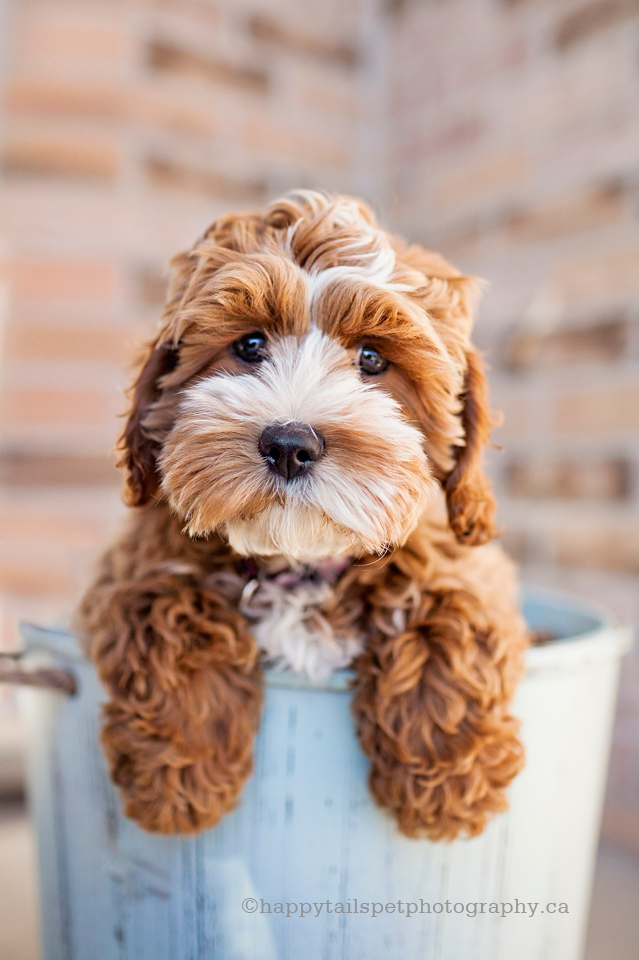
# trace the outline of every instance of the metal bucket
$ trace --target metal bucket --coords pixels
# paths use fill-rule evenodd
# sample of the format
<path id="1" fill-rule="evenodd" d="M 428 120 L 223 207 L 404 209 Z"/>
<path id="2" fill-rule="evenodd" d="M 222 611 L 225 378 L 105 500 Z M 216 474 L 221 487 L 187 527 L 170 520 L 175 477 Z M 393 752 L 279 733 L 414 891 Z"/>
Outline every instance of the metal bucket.
<path id="1" fill-rule="evenodd" d="M 268 674 L 264 715 L 256 746 L 255 772 L 236 811 L 214 829 L 190 838 L 150 836 L 122 816 L 98 746 L 98 704 L 102 696 L 93 671 L 68 634 L 23 625 L 29 655 L 69 666 L 79 685 L 75 697 L 33 690 L 23 693 L 30 726 L 29 786 L 38 837 L 44 953 L 46 960 L 360 960 L 514 960 L 577 960 L 581 956 L 599 824 L 621 655 L 630 647 L 630 633 L 608 614 L 561 595 L 542 591 L 528 593 L 524 610 L 532 628 L 550 631 L 560 639 L 529 651 L 527 675 L 518 693 L 515 712 L 522 718 L 528 764 L 511 788 L 509 812 L 496 818 L 478 839 L 437 844 L 403 838 L 388 817 L 375 807 L 366 789 L 367 764 L 353 734 L 346 672 L 318 689 L 286 674 Z"/>

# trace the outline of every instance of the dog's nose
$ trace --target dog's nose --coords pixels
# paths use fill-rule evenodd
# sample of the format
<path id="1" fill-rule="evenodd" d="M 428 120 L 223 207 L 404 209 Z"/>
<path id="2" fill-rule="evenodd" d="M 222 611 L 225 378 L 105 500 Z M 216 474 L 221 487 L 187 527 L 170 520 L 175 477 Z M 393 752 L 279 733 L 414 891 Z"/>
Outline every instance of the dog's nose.
<path id="1" fill-rule="evenodd" d="M 288 480 L 307 472 L 312 463 L 320 459 L 324 452 L 324 440 L 320 433 L 305 424 L 292 423 L 281 425 L 274 424 L 264 429 L 258 443 L 258 448 L 261 455 L 277 473 Z"/>

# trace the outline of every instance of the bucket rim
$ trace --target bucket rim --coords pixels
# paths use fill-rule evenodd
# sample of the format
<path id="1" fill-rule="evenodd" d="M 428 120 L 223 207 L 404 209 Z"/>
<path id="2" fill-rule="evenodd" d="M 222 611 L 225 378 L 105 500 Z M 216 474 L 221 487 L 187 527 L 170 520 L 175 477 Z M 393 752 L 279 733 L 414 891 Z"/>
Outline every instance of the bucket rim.
<path id="1" fill-rule="evenodd" d="M 542 586 L 524 585 L 522 591 L 522 603 L 539 601 L 543 606 L 567 611 L 571 609 L 577 614 L 589 617 L 593 622 L 592 626 L 565 636 L 560 636 L 546 644 L 530 647 L 526 654 L 526 677 L 545 671 L 561 669 L 568 671 L 585 667 L 595 661 L 618 660 L 633 647 L 633 630 L 604 604 L 586 599 L 579 595 L 560 589 Z"/>

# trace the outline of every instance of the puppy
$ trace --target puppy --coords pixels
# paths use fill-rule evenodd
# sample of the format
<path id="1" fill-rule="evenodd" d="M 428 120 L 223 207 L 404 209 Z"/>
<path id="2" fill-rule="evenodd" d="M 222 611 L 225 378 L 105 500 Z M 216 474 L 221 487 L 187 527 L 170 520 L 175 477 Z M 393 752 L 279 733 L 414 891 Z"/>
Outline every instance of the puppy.
<path id="1" fill-rule="evenodd" d="M 522 669 L 527 636 L 516 602 L 514 568 L 492 539 L 495 504 L 481 463 L 491 424 L 481 363 L 470 341 L 476 285 L 434 253 L 408 246 L 380 230 L 370 209 L 355 199 L 301 190 L 271 204 L 265 212 L 221 217 L 189 251 L 174 258 L 172 283 L 160 328 L 142 359 L 120 448 L 131 518 L 124 536 L 109 550 L 80 608 L 79 626 L 110 699 L 104 709 L 102 741 L 127 814 L 151 832 L 195 832 L 216 824 L 235 805 L 252 770 L 252 750 L 262 704 L 262 665 L 287 668 L 321 681 L 338 667 L 354 671 L 352 711 L 361 748 L 370 761 L 369 789 L 407 836 L 437 839 L 480 833 L 491 814 L 506 808 L 505 789 L 522 766 L 523 754 L 510 702 Z"/>

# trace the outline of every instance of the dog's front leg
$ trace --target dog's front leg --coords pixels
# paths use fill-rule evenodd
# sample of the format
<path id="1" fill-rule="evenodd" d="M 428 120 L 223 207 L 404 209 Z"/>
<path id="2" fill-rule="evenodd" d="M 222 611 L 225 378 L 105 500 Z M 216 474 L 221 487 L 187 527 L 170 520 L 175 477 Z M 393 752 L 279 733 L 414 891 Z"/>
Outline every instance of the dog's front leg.
<path id="1" fill-rule="evenodd" d="M 477 598 L 463 589 L 432 595 L 425 604 L 421 622 L 411 623 L 400 637 L 374 636 L 356 664 L 357 682 L 353 708 L 362 748 L 371 761 L 369 784 L 376 801 L 395 815 L 400 830 L 410 837 L 425 836 L 434 840 L 481 833 L 490 814 L 506 809 L 505 789 L 523 764 L 523 752 L 518 736 L 518 721 L 511 716 L 509 708 L 514 688 L 520 676 L 526 639 L 523 624 L 514 610 L 510 622 L 493 623 Z"/>
<path id="2" fill-rule="evenodd" d="M 198 584 L 194 578 L 157 569 L 118 578 L 113 557 L 106 557 L 102 575 L 83 599 L 80 624 L 87 639 L 89 653 L 111 697 L 105 706 L 102 739 L 114 780 L 121 790 L 125 812 L 147 830 L 161 833 L 194 832 L 216 824 L 222 815 L 232 809 L 252 768 L 252 748 L 263 698 L 257 649 L 241 617 L 222 597 Z"/>

